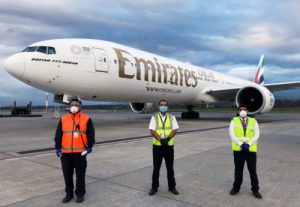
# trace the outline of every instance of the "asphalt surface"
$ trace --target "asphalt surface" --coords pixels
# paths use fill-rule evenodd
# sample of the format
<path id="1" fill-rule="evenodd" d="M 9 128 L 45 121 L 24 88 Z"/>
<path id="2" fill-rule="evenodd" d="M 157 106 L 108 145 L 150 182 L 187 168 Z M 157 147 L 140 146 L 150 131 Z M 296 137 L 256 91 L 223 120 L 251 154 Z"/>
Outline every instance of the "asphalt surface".
<path id="1" fill-rule="evenodd" d="M 96 131 L 96 143 L 92 153 L 88 155 L 87 184 L 87 193 L 83 204 L 77 204 L 74 200 L 69 204 L 62 204 L 61 200 L 64 196 L 64 184 L 60 162 L 54 153 L 53 148 L 54 143 L 53 138 L 58 121 L 52 113 L 43 113 L 43 117 L 28 117 L 0 118 L 0 206 L 38 206 L 65 206 L 69 205 L 84 206 L 138 206 L 176 206 L 180 207 L 191 206 L 210 206 L 214 207 L 231 206 L 252 206 L 291 206 L 296 207 L 300 206 L 300 136 L 300 130 L 299 126 L 300 114 L 271 113 L 262 115 L 257 117 L 261 131 L 259 146 L 257 170 L 263 199 L 259 200 L 252 196 L 249 175 L 246 167 L 244 171 L 244 180 L 240 193 L 235 196 L 230 196 L 229 192 L 232 186 L 234 165 L 228 132 L 229 121 L 234 114 L 228 113 L 201 113 L 201 120 L 181 120 L 178 112 L 173 114 L 177 115 L 180 128 L 175 142 L 175 177 L 180 195 L 176 196 L 168 192 L 166 173 L 164 162 L 161 169 L 160 186 L 158 193 L 154 196 L 149 196 L 148 192 L 151 186 L 152 162 L 152 145 L 148 127 L 151 115 L 143 115 L 126 112 L 92 111 L 85 111 L 92 117 Z"/>

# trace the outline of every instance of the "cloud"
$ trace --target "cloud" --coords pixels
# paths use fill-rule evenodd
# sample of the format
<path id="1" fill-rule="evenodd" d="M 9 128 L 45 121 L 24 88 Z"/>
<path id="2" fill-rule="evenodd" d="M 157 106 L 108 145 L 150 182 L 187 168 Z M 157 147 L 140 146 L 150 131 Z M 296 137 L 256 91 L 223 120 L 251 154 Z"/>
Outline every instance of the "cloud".
<path id="1" fill-rule="evenodd" d="M 255 24 L 246 29 L 243 33 L 237 35 L 235 45 L 234 43 L 235 48 L 240 49 L 245 49 L 254 47 L 258 47 L 271 48 L 278 47 L 284 43 L 287 39 L 287 36 L 282 28 L 278 28 L 275 26 L 271 25 L 259 24 Z"/>
<path id="2" fill-rule="evenodd" d="M 286 82 L 293 81 L 299 81 L 300 73 L 300 68 L 295 70 L 296 69 L 290 68 L 281 68 L 277 67 L 275 68 L 271 68 L 267 66 L 268 67 L 265 67 L 264 75 L 265 79 L 265 84 L 272 83 L 277 83 L 282 82 L 283 78 Z M 257 69 L 257 65 L 252 65 L 254 66 L 245 66 L 237 67 L 231 66 L 233 67 L 227 66 L 228 67 L 220 66 L 219 65 L 219 69 L 221 68 L 222 71 L 230 75 L 238 77 L 252 81 L 256 73 Z"/>
<path id="3" fill-rule="evenodd" d="M 25 1 L 20 0 L 2 0 L 0 6 L 0 59 L 4 59 L 13 53 L 21 50 L 29 44 L 47 39 L 76 37 L 100 39 L 116 42 L 175 59 L 212 69 L 232 75 L 236 75 L 251 80 L 256 70 L 260 54 L 265 54 L 266 60 L 265 64 L 266 68 L 265 75 L 266 82 L 280 82 L 298 80 L 300 67 L 300 15 L 298 11 L 299 4 L 297 0 L 275 1 L 263 1 L 255 0 L 246 2 L 233 0 L 223 1 L 185 0 L 142 0 L 138 1 L 128 0 L 117 0 L 111 1 L 97 0 L 93 1 L 67 0 L 38 1 L 32 0 Z M 0 98 L 8 97 L 9 93 L 22 95 L 30 93 L 37 97 L 42 97 L 43 92 L 32 88 L 16 80 L 6 73 L 0 65 L 0 82 L 2 86 Z"/>

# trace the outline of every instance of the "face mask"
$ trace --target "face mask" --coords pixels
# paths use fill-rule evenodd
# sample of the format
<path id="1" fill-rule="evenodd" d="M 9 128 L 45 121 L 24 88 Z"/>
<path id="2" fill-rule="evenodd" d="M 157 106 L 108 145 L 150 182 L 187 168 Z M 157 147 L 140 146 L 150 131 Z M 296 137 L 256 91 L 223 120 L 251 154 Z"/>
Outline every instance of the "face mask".
<path id="1" fill-rule="evenodd" d="M 77 106 L 72 106 L 70 107 L 70 111 L 73 115 L 74 114 L 78 113 L 79 109 Z"/>
<path id="2" fill-rule="evenodd" d="M 245 118 L 247 115 L 247 111 L 243 110 L 239 112 L 239 115 L 243 118 Z"/>
<path id="3" fill-rule="evenodd" d="M 159 106 L 159 108 L 160 112 L 164 113 L 168 111 L 168 106 Z"/>

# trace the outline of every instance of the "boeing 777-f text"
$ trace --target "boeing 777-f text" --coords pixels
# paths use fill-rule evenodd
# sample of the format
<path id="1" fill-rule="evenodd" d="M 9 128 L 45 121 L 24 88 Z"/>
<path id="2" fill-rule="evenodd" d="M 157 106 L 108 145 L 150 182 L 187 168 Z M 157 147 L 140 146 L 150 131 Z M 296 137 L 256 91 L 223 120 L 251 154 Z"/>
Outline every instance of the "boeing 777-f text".
<path id="1" fill-rule="evenodd" d="M 29 46 L 22 51 L 11 56 L 4 62 L 5 69 L 13 76 L 27 84 L 42 90 L 55 94 L 54 98 L 55 102 L 68 102 L 69 96 L 76 96 L 84 100 L 100 101 L 129 102 L 131 109 L 138 113 L 149 113 L 155 111 L 157 102 L 161 99 L 165 99 L 172 103 L 178 103 L 188 106 L 188 112 L 183 112 L 181 117 L 186 118 L 199 117 L 198 113 L 192 111 L 192 106 L 199 104 L 234 103 L 247 106 L 250 114 L 263 113 L 272 110 L 275 100 L 272 91 L 291 89 L 300 87 L 300 82 L 293 82 L 270 84 L 263 84 L 264 79 L 263 74 L 264 57 L 262 56 L 253 82 L 196 66 L 157 55 L 108 41 L 85 39 L 57 39 L 38 42 Z"/>

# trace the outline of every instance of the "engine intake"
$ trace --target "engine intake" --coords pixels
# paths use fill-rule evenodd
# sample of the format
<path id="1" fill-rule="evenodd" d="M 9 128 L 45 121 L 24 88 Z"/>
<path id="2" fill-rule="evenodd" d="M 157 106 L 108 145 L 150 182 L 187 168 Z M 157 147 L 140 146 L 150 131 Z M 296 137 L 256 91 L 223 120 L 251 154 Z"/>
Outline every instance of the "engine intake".
<path id="1" fill-rule="evenodd" d="M 247 87 L 241 88 L 238 92 L 236 96 L 236 105 L 239 106 L 243 105 L 246 106 L 250 114 L 264 113 L 269 111 L 273 108 L 275 103 L 275 99 L 272 93 L 266 88 L 262 86 L 249 86 Z"/>
<path id="2" fill-rule="evenodd" d="M 145 114 L 148 113 L 152 113 L 156 111 L 157 111 L 157 105 L 154 103 L 129 103 L 129 105 L 133 112 L 137 113 L 141 113 Z"/>

